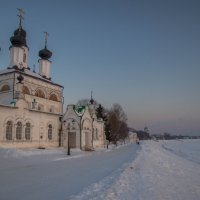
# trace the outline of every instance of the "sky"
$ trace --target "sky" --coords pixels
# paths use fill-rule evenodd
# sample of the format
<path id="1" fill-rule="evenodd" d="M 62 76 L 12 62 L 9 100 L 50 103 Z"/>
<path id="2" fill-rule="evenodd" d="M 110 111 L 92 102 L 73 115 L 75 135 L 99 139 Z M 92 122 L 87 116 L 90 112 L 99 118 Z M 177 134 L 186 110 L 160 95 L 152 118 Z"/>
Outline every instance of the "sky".
<path id="1" fill-rule="evenodd" d="M 75 103 L 81 99 L 90 98 L 91 91 L 93 91 L 93 97 L 106 108 L 111 108 L 114 103 L 119 103 L 127 114 L 129 126 L 140 130 L 147 126 L 151 134 L 160 134 L 167 132 L 172 134 L 193 135 L 200 135 L 200 18 L 200 0 L 194 0 L 77 0 L 41 0 L 0 0 L 0 69 L 4 69 L 8 66 L 10 59 L 9 54 L 10 38 L 18 26 L 17 8 L 22 8 L 25 12 L 23 26 L 27 33 L 27 42 L 29 49 L 29 64 L 31 68 L 35 65 L 38 72 L 38 53 L 44 46 L 44 30 L 49 33 L 47 48 L 53 52 L 51 70 L 52 80 L 64 86 L 64 105 Z"/>

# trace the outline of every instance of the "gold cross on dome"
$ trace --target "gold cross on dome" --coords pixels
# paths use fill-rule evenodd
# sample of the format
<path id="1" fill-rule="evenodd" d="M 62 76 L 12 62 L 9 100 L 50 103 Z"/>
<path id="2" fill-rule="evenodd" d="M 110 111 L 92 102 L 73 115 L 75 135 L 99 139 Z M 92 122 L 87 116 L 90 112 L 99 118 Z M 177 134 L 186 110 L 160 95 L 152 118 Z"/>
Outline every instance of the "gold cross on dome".
<path id="1" fill-rule="evenodd" d="M 48 32 L 44 32 L 45 36 L 45 47 L 47 47 L 47 40 L 49 35 Z"/>
<path id="2" fill-rule="evenodd" d="M 22 25 L 22 19 L 24 19 L 23 15 L 24 15 L 25 12 L 20 8 L 18 8 L 16 9 L 20 12 L 19 13 L 17 16 L 19 17 L 19 28 L 21 31 Z"/>

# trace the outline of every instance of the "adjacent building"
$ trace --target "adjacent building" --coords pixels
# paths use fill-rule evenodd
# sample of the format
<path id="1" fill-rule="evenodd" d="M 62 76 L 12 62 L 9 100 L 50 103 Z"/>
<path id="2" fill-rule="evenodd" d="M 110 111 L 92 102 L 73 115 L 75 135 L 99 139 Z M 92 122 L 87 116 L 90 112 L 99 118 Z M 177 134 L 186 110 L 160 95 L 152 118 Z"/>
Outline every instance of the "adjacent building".
<path id="1" fill-rule="evenodd" d="M 94 101 L 91 97 L 90 103 L 87 105 L 82 106 L 72 105 L 68 105 L 65 113 L 63 116 L 63 139 L 62 143 L 64 147 L 68 147 L 68 145 L 72 148 L 79 148 L 82 150 L 92 150 L 96 148 L 97 147 L 103 147 L 105 144 L 105 142 L 104 123 L 102 119 L 97 119 L 96 114 L 96 109 L 94 103 Z"/>

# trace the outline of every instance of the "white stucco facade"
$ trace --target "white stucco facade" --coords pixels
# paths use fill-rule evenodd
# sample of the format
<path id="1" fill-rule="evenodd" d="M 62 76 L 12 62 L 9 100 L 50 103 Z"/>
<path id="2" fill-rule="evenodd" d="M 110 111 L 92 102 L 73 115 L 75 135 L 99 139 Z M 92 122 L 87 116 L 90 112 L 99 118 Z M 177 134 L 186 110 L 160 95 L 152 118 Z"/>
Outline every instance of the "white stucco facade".
<path id="1" fill-rule="evenodd" d="M 70 149 L 71 148 L 79 148 L 83 150 L 92 150 L 96 148 L 97 147 L 103 147 L 105 142 L 104 127 L 104 123 L 102 120 L 98 120 L 94 117 L 94 113 L 91 112 L 90 106 L 82 106 L 68 105 L 65 114 L 64 112 L 62 123 L 63 121 L 63 129 L 62 140 L 63 146 L 67 148 L 69 143 Z M 69 142 L 68 141 L 69 138 Z"/>
<path id="2" fill-rule="evenodd" d="M 29 50 L 26 43 L 26 33 L 20 26 L 14 33 L 10 40 L 11 41 L 10 54 L 10 64 L 2 70 L 0 72 L 0 146 L 25 147 L 54 147 L 59 146 L 61 139 L 61 119 L 63 112 L 63 86 L 53 82 L 50 77 L 50 67 L 51 62 L 49 59 L 52 54 L 46 47 L 38 53 L 40 57 L 39 66 L 40 72 L 38 73 L 31 71 L 28 65 L 28 56 Z"/>
<path id="3" fill-rule="evenodd" d="M 97 147 L 103 147 L 105 142 L 104 128 L 104 124 L 103 120 L 97 118 L 95 112 L 95 108 L 92 102 L 89 106 L 77 107 L 74 105 L 68 105 L 66 111 L 63 116 L 63 91 L 64 87 L 52 81 L 51 76 L 51 60 L 52 52 L 47 49 L 47 38 L 45 38 L 45 48 L 39 51 L 39 55 L 38 64 L 39 72 L 32 71 L 28 65 L 29 49 L 26 43 L 26 31 L 22 29 L 21 22 L 18 28 L 10 39 L 11 43 L 10 50 L 10 60 L 9 65 L 0 71 L 0 146 L 11 147 L 34 147 L 38 148 L 55 147 L 61 146 L 73 148 L 78 148 L 82 150 L 92 150 Z"/>
<path id="4" fill-rule="evenodd" d="M 10 49 L 10 58 L 11 58 L 9 66 L 11 69 L 14 66 L 18 66 L 20 68 L 25 67 L 23 68 L 28 68 L 28 47 L 24 46 L 17 47 L 13 46 Z"/>
<path id="5" fill-rule="evenodd" d="M 50 81 L 38 77 L 38 75 L 26 70 L 23 73 L 13 69 L 5 71 L 3 74 L 0 74 L 0 145 L 3 146 L 11 145 L 19 147 L 59 146 L 59 141 L 61 125 L 60 118 L 62 116 L 63 106 L 63 87 L 59 85 L 55 84 Z M 16 134 L 17 124 L 21 124 L 22 126 L 21 136 L 17 140 Z M 25 131 L 27 123 L 31 124 L 30 125 L 30 138 L 28 139 L 25 138 Z M 6 137 L 7 132 L 6 131 L 6 127 L 8 130 L 8 121 L 12 124 L 10 129 L 12 129 L 12 134 L 11 138 Z M 21 74 L 24 78 L 23 83 L 18 83 L 17 77 Z"/>

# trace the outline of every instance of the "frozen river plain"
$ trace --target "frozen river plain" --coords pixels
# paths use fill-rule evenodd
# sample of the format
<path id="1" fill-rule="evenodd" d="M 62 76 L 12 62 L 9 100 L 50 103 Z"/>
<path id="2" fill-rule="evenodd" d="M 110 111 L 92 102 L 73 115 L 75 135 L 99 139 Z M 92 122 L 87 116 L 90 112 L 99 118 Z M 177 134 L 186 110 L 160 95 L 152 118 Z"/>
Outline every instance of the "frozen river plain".
<path id="1" fill-rule="evenodd" d="M 112 149 L 100 149 L 94 152 L 88 152 L 72 151 L 72 156 L 67 156 L 64 149 L 50 150 L 30 150 L 0 149 L 0 155 L 1 159 L 0 168 L 0 199 L 5 200 L 20 199 L 18 200 L 52 199 L 65 200 L 69 199 L 74 200 L 86 200 L 90 199 L 103 200 L 148 200 L 163 200 L 168 199 L 181 200 L 185 199 L 196 200 L 200 199 L 200 140 L 178 140 L 174 141 L 147 141 L 141 142 L 141 145 L 131 144 Z"/>

